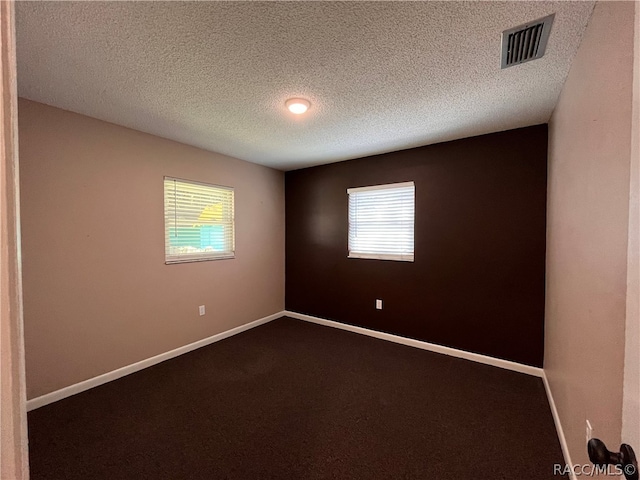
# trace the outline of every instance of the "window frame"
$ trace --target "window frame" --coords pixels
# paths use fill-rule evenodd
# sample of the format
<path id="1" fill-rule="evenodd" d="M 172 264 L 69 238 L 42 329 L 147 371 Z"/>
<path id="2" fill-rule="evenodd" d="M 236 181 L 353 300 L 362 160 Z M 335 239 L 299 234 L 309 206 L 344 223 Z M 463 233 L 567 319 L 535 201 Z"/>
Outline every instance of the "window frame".
<path id="1" fill-rule="evenodd" d="M 347 189 L 348 199 L 348 221 L 347 230 L 348 242 L 347 257 L 352 258 L 381 260 L 398 261 L 410 263 L 415 261 L 415 181 L 408 181 L 406 182 L 401 182 L 350 188 Z M 378 190 L 387 190 L 405 188 L 412 187 L 413 191 L 413 220 L 412 243 L 412 250 L 411 254 L 405 253 L 400 254 L 396 253 L 376 253 L 352 251 L 352 245 L 351 228 L 352 224 L 351 207 L 352 195 L 364 192 Z"/>
<path id="2" fill-rule="evenodd" d="M 208 183 L 204 182 L 169 176 L 163 176 L 163 210 L 164 214 L 165 260 L 165 265 L 231 259 L 235 258 L 235 191 L 234 187 Z M 194 185 L 202 187 L 207 187 L 216 190 L 223 190 L 231 193 L 231 200 L 230 204 L 231 212 L 231 221 L 220 224 L 231 226 L 231 250 L 226 250 L 222 252 L 188 253 L 173 255 L 168 253 L 169 246 L 168 242 L 169 238 L 168 229 L 170 228 L 167 219 L 167 181 L 171 181 Z M 174 228 L 176 228 L 174 221 Z"/>

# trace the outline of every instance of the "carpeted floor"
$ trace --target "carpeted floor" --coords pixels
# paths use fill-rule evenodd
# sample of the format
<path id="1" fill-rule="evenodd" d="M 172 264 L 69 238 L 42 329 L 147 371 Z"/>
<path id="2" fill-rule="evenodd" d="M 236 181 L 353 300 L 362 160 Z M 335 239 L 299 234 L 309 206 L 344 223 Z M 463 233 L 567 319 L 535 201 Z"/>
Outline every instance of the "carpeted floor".
<path id="1" fill-rule="evenodd" d="M 422 479 L 447 480 L 554 479 L 553 463 L 564 463 L 542 381 L 533 377 L 284 317 L 251 330 L 29 413 L 31 480 L 206 479 Z"/>

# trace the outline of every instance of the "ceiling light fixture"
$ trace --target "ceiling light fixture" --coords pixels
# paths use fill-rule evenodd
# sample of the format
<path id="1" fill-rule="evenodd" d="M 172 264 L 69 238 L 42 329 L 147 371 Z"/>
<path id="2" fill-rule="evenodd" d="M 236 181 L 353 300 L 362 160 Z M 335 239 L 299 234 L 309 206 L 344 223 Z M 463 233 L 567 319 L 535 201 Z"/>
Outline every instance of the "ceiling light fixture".
<path id="1" fill-rule="evenodd" d="M 307 100 L 299 98 L 291 98 L 286 101 L 285 104 L 289 111 L 295 114 L 299 115 L 304 113 L 308 110 L 310 106 L 310 102 Z"/>

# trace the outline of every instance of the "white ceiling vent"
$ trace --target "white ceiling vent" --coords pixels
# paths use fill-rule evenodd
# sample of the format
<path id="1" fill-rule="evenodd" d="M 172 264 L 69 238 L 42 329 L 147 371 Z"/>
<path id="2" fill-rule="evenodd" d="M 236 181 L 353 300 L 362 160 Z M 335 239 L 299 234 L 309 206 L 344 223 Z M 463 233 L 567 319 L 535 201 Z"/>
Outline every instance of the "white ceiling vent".
<path id="1" fill-rule="evenodd" d="M 517 27 L 506 30 L 502 33 L 502 50 L 501 69 L 523 63 L 542 57 L 545 52 L 547 43 L 553 22 L 555 14 L 550 15 Z"/>

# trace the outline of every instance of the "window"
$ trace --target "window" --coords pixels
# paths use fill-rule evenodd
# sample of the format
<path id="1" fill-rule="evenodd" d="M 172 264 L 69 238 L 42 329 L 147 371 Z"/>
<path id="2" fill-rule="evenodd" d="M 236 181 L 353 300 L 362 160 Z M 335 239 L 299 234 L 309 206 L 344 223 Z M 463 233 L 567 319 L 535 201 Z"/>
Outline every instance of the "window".
<path id="1" fill-rule="evenodd" d="M 177 263 L 230 258 L 234 258 L 234 188 L 204 184 L 197 182 L 165 177 L 164 182 L 165 244 L 165 263 Z"/>
<path id="2" fill-rule="evenodd" d="M 415 202 L 415 187 L 413 182 L 400 183 L 348 189 L 349 203 L 349 231 L 348 235 L 349 251 L 348 257 L 406 261 L 414 261 L 414 224 Z"/>

